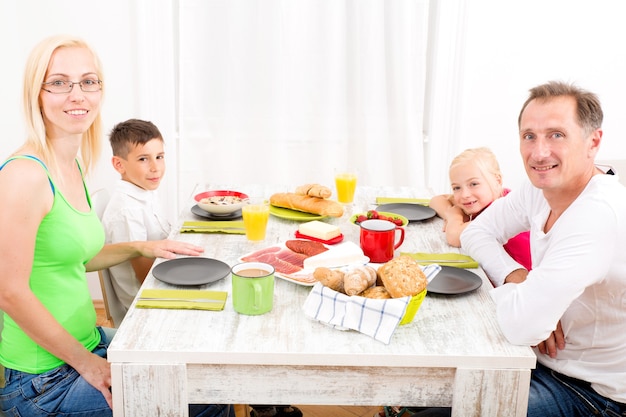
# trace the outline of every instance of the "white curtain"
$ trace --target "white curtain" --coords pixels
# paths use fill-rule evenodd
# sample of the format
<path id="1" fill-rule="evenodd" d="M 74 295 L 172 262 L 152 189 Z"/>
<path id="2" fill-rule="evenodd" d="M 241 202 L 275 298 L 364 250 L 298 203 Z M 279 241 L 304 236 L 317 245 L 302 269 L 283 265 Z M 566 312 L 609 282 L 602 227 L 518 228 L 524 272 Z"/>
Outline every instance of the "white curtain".
<path id="1" fill-rule="evenodd" d="M 428 27 L 428 0 L 184 0 L 178 4 L 179 68 L 178 116 L 179 124 L 179 197 L 187 198 L 195 183 L 232 184 L 260 183 L 294 185 L 307 182 L 320 182 L 331 186 L 334 168 L 347 167 L 358 170 L 360 184 L 370 185 L 406 185 L 420 187 L 425 185 L 424 156 L 422 128 Z"/>

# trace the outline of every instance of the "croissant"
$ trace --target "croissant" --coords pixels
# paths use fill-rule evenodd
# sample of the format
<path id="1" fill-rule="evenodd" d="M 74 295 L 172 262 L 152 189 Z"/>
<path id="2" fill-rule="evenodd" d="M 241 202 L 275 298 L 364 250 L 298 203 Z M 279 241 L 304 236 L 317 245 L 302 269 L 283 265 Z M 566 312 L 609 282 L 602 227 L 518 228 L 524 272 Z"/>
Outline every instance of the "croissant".
<path id="1" fill-rule="evenodd" d="M 375 285 L 377 276 L 376 271 L 374 268 L 367 266 L 359 266 L 345 273 L 343 285 L 345 293 L 348 295 L 358 295 L 370 287 Z"/>
<path id="2" fill-rule="evenodd" d="M 332 195 L 332 191 L 328 187 L 318 184 L 306 184 L 296 188 L 295 193 L 301 195 L 314 197 L 319 198 L 328 198 Z"/>

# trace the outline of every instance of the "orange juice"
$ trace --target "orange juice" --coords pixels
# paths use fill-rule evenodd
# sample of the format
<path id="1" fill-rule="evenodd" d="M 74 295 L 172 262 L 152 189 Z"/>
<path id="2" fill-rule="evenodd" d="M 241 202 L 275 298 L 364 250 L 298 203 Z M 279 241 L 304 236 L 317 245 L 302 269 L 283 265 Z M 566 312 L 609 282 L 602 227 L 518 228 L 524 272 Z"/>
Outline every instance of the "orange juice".
<path id="1" fill-rule="evenodd" d="M 357 178 L 356 174 L 348 173 L 340 173 L 335 175 L 335 181 L 337 193 L 337 200 L 341 203 L 352 203 L 354 198 L 355 189 L 356 189 Z"/>
<path id="2" fill-rule="evenodd" d="M 253 241 L 259 241 L 265 239 L 266 229 L 269 216 L 269 204 L 265 203 L 258 204 L 249 204 L 242 207 L 243 220 L 247 238 Z"/>

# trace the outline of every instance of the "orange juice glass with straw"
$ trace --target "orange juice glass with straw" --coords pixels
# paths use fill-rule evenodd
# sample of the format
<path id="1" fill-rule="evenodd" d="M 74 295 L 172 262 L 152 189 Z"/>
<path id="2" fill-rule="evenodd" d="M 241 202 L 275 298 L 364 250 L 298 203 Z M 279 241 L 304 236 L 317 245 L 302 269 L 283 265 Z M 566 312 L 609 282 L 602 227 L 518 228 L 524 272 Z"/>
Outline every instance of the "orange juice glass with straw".
<path id="1" fill-rule="evenodd" d="M 357 181 L 357 177 L 356 173 L 344 172 L 339 172 L 335 174 L 335 182 L 337 194 L 337 200 L 341 203 L 352 203 L 353 201 L 356 188 Z"/>
<path id="2" fill-rule="evenodd" d="M 267 201 L 260 199 L 258 200 L 251 200 L 250 203 L 242 207 L 242 213 L 246 236 L 247 236 L 248 240 L 255 241 L 260 241 L 265 239 L 267 225 L 270 211 L 269 204 Z"/>

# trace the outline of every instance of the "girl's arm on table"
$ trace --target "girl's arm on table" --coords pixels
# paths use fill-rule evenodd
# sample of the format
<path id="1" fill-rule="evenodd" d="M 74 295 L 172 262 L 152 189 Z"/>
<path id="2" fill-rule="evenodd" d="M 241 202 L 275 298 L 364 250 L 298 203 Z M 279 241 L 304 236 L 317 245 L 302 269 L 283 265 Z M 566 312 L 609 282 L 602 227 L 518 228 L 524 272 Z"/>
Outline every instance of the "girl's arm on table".
<path id="1" fill-rule="evenodd" d="M 461 247 L 460 236 L 469 223 L 469 220 L 463 211 L 452 203 L 452 195 L 443 194 L 433 197 L 430 201 L 429 206 L 435 210 L 438 216 L 444 220 L 444 224 L 443 231 L 445 231 L 447 243 L 452 246 L 457 247 Z"/>

